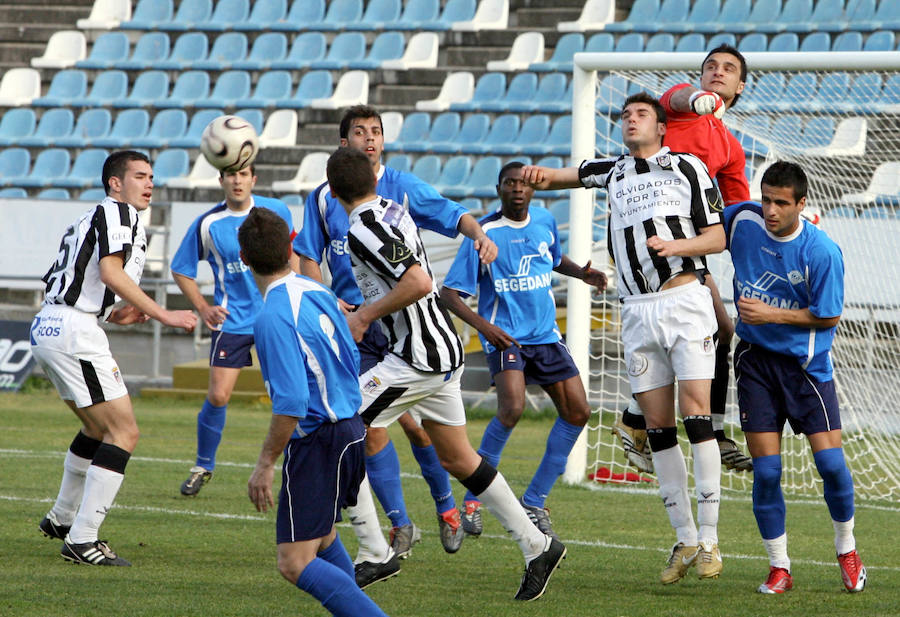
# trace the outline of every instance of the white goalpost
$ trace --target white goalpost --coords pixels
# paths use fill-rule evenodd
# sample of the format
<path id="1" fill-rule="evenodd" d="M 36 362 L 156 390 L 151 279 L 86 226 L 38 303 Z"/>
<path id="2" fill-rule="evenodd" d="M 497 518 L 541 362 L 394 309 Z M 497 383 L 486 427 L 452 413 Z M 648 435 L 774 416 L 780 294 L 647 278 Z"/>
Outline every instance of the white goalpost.
<path id="1" fill-rule="evenodd" d="M 900 235 L 900 53 L 895 52 L 745 53 L 748 66 L 747 88 L 736 105 L 725 114 L 724 123 L 740 140 L 747 156 L 752 198 L 759 199 L 759 179 L 766 166 L 779 159 L 800 163 L 810 178 L 809 210 L 819 216 L 819 225 L 841 246 L 845 260 L 845 306 L 833 348 L 836 382 L 841 408 L 845 452 L 860 499 L 896 501 L 900 496 L 900 258 L 896 240 Z M 619 304 L 613 275 L 607 295 L 593 298 L 585 285 L 570 280 L 567 295 L 567 344 L 580 370 L 594 413 L 570 458 L 564 478 L 569 483 L 582 483 L 599 471 L 604 478 L 618 479 L 635 469 L 627 467 L 620 446 L 609 430 L 630 399 L 619 336 Z M 675 83 L 699 84 L 699 69 L 706 53 L 578 53 L 574 57 L 572 159 L 575 164 L 585 159 L 624 152 L 618 118 L 625 96 L 643 90 L 658 97 Z M 605 235 L 607 207 L 604 191 L 571 190 L 569 256 L 578 263 L 608 264 Z M 785 492 L 796 495 L 821 495 L 821 483 L 805 439 L 785 429 L 783 447 Z M 728 252 L 707 260 L 730 314 L 735 317 Z M 725 431 L 747 452 L 738 423 L 732 377 Z M 722 488 L 748 492 L 752 484 L 752 474 L 722 470 Z"/>

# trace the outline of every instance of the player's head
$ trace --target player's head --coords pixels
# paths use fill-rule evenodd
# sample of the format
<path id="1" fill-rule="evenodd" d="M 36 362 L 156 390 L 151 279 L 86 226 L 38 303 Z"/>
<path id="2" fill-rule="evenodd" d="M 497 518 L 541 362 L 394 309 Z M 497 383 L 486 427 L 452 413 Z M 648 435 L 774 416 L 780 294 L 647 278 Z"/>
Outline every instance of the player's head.
<path id="1" fill-rule="evenodd" d="M 266 208 L 252 208 L 238 230 L 238 238 L 241 259 L 251 268 L 254 273 L 261 275 L 271 275 L 281 272 L 288 267 L 291 248 L 290 231 L 286 222 L 278 214 Z"/>
<path id="2" fill-rule="evenodd" d="M 512 161 L 503 166 L 498 175 L 497 193 L 501 202 L 501 209 L 504 215 L 515 220 L 519 220 L 524 217 L 534 193 L 534 189 L 523 181 L 523 171 L 524 163 L 517 161 Z"/>
<path id="3" fill-rule="evenodd" d="M 153 172 L 149 158 L 143 153 L 130 150 L 120 150 L 110 154 L 105 161 L 102 170 L 102 181 L 106 194 L 121 202 L 129 203 L 140 211 L 149 207 L 152 196 L 153 182 Z"/>
<path id="4" fill-rule="evenodd" d="M 645 92 L 639 92 L 628 97 L 623 105 L 621 117 L 623 141 L 626 146 L 632 153 L 643 148 L 660 147 L 666 131 L 666 114 L 664 109 L 657 99 Z"/>
<path id="5" fill-rule="evenodd" d="M 249 201 L 251 197 L 251 193 L 256 183 L 257 179 L 255 171 L 255 165 L 251 165 L 240 170 L 228 172 L 220 171 L 219 178 L 219 182 L 225 194 L 225 198 L 228 205 L 238 208 L 243 208 L 245 205 L 249 207 Z"/>
<path id="6" fill-rule="evenodd" d="M 364 152 L 368 157 L 373 168 L 378 169 L 384 146 L 383 125 L 381 117 L 375 108 L 367 105 L 357 105 L 350 108 L 345 112 L 340 124 L 340 145 L 356 148 Z"/>
<path id="7" fill-rule="evenodd" d="M 376 185 L 375 173 L 366 154 L 357 148 L 349 147 L 340 147 L 328 159 L 326 167 L 327 178 L 332 194 L 345 204 L 353 204 L 363 198 L 374 194 Z"/>
<path id="8" fill-rule="evenodd" d="M 717 93 L 723 100 L 728 108 L 736 104 L 745 85 L 747 74 L 747 66 L 744 56 L 734 47 L 726 44 L 722 44 L 710 51 L 702 63 L 700 82 L 701 89 Z"/>
<path id="9" fill-rule="evenodd" d="M 762 205 L 766 228 L 771 233 L 777 236 L 787 236 L 794 232 L 799 225 L 800 215 L 807 202 L 808 181 L 806 174 L 800 166 L 794 163 L 785 161 L 777 161 L 767 168 L 761 180 Z"/>

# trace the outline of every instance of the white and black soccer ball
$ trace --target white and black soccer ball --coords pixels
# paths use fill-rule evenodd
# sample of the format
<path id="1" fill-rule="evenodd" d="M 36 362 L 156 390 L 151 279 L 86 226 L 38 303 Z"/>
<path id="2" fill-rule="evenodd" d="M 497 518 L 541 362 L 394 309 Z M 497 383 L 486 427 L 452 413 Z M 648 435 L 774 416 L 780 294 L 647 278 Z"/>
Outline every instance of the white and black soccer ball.
<path id="1" fill-rule="evenodd" d="M 200 144 L 200 151 L 211 165 L 223 172 L 232 172 L 240 170 L 252 164 L 256 158 L 259 150 L 259 139 L 256 131 L 251 123 L 238 116 L 232 115 L 223 115 L 212 120 L 202 132 Z"/>

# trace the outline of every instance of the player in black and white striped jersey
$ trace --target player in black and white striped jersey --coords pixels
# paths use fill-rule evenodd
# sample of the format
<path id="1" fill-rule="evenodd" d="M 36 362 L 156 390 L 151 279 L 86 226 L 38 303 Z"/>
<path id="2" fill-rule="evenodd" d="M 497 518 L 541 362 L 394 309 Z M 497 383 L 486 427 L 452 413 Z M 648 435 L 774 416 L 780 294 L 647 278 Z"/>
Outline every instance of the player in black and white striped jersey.
<path id="1" fill-rule="evenodd" d="M 149 208 L 153 185 L 153 173 L 148 157 L 136 151 L 116 151 L 104 163 L 101 177 L 108 196 L 69 227 L 61 240 L 58 259 L 43 278 L 47 285 L 45 300 L 31 327 L 32 354 L 83 425 L 66 454 L 62 481 L 56 503 L 38 527 L 46 536 L 63 540 L 62 556 L 72 562 L 124 567 L 131 564 L 115 554 L 104 541 L 98 540 L 98 531 L 122 483 L 126 465 L 138 439 L 138 429 L 128 394 L 98 318 L 121 325 L 144 322 L 152 317 L 166 325 L 192 331 L 197 319 L 191 311 L 167 311 L 138 287 L 145 260 L 146 235 L 137 213 Z"/>
<path id="2" fill-rule="evenodd" d="M 621 114 L 623 140 L 630 153 L 616 158 L 584 161 L 580 167 L 557 169 L 529 166 L 523 169 L 524 179 L 536 189 L 603 187 L 608 189 L 610 216 L 607 241 L 617 267 L 617 286 L 622 301 L 622 336 L 629 382 L 647 421 L 649 439 L 662 497 L 677 539 L 660 581 L 665 584 L 678 582 L 696 562 L 700 578 L 717 578 L 722 569 L 717 530 L 720 493 L 720 456 L 710 417 L 710 386 L 715 367 L 714 335 L 717 327 L 710 290 L 701 284 L 706 270 L 703 256 L 724 250 L 725 238 L 721 220 L 722 200 L 702 162 L 693 155 L 671 153 L 661 142 L 666 130 L 665 112 L 657 100 L 644 92 L 627 97 Z M 677 441 L 674 380 L 678 381 L 678 403 L 693 453 L 699 528 L 695 527 L 688 491 L 686 462 Z"/>

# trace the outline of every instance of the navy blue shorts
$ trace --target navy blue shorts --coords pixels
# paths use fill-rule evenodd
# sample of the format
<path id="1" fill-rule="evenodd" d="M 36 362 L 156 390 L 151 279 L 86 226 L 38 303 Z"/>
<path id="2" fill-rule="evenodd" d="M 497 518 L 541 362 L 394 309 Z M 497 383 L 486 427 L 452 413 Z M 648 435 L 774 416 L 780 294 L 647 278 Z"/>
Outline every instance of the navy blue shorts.
<path id="1" fill-rule="evenodd" d="M 340 521 L 342 508 L 356 504 L 359 486 L 365 474 L 365 426 L 357 414 L 351 418 L 324 424 L 306 437 L 290 440 L 285 449 L 282 470 L 282 485 L 279 495 L 276 528 L 277 544 L 317 539 L 328 535 L 336 523 Z"/>
<path id="2" fill-rule="evenodd" d="M 233 368 L 240 368 L 252 365 L 251 350 L 254 340 L 252 335 L 235 334 L 219 331 L 212 331 L 211 335 L 210 356 L 210 366 Z"/>
<path id="3" fill-rule="evenodd" d="M 560 382 L 580 374 L 566 346 L 561 342 L 544 344 L 519 346 L 513 345 L 502 351 L 493 351 L 485 357 L 492 377 L 503 370 L 516 370 L 524 372 L 526 384 L 546 385 Z"/>
<path id="4" fill-rule="evenodd" d="M 360 356 L 360 362 L 359 375 L 362 375 L 384 359 L 388 352 L 389 342 L 377 320 L 370 324 L 361 341 L 357 344 Z"/>
<path id="5" fill-rule="evenodd" d="M 795 358 L 767 350 L 760 346 L 740 341 L 734 351 L 734 367 L 737 389 L 741 424 L 743 432 L 781 432 L 787 419 L 795 434 L 809 435 L 841 428 L 839 408 L 834 381 L 820 382 L 811 377 L 800 365 Z"/>

